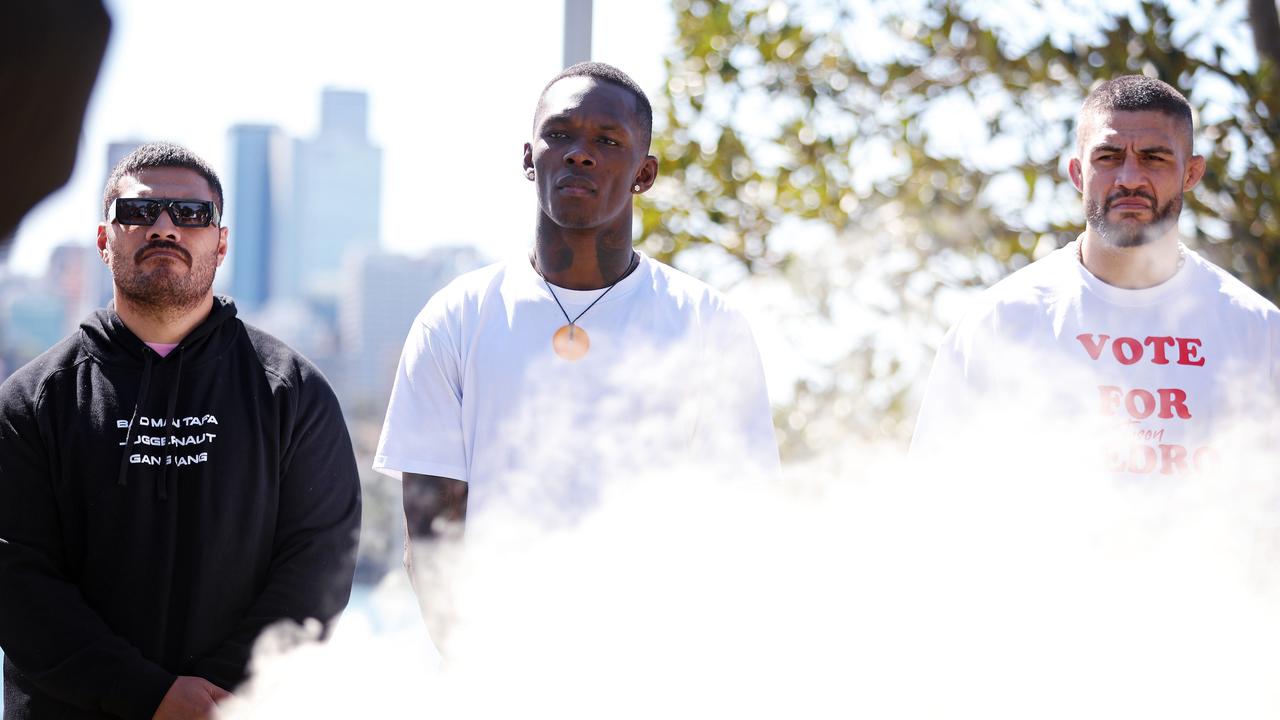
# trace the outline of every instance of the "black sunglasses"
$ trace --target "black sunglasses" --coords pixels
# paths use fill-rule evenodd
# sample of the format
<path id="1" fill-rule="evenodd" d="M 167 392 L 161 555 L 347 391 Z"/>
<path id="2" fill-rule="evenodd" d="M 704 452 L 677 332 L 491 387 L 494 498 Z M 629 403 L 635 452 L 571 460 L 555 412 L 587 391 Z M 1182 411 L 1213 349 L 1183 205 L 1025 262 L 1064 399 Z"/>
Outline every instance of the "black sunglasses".
<path id="1" fill-rule="evenodd" d="M 162 198 L 116 198 L 109 209 L 108 220 L 127 225 L 152 226 L 158 219 L 161 212 L 167 210 L 174 225 L 180 227 L 206 227 L 210 225 L 219 226 L 220 214 L 215 204 L 211 201 Z"/>

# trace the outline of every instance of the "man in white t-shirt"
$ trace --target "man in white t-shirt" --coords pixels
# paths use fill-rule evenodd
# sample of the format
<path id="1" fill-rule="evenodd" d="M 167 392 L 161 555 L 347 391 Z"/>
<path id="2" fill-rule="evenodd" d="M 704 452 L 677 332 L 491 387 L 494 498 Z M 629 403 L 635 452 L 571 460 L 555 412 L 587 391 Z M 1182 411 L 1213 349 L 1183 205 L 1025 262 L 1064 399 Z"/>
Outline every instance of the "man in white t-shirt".
<path id="1" fill-rule="evenodd" d="M 1131 477 L 1174 477 L 1215 468 L 1226 432 L 1268 417 L 1280 368 L 1280 312 L 1272 303 L 1180 243 L 1177 225 L 1183 194 L 1197 185 L 1205 170 L 1204 158 L 1192 152 L 1192 110 L 1183 96 L 1165 82 L 1141 76 L 1124 76 L 1102 83 L 1087 97 L 1077 121 L 1077 156 L 1070 160 L 1068 172 L 1085 199 L 1086 229 L 1078 239 L 989 288 L 946 337 L 935 361 L 911 443 L 914 456 L 947 457 L 997 442 L 1009 447 L 1037 437 L 1060 459 L 1093 452 L 1108 471 Z"/>
<path id="2" fill-rule="evenodd" d="M 409 330 L 374 463 L 376 470 L 402 477 L 409 534 L 414 541 L 430 540 L 446 527 L 459 529 L 465 517 L 468 535 L 501 525 L 486 518 L 518 516 L 552 524 L 572 519 L 592 506 L 608 482 L 685 471 L 772 476 L 779 474 L 778 454 L 759 356 L 745 319 L 712 288 L 632 249 L 632 197 L 651 188 L 658 164 L 648 153 L 653 113 L 643 92 L 627 75 L 605 64 L 585 63 L 565 69 L 544 88 L 535 115 L 532 141 L 524 146 L 523 169 L 538 191 L 536 238 L 530 253 L 461 276 L 430 299 Z"/>

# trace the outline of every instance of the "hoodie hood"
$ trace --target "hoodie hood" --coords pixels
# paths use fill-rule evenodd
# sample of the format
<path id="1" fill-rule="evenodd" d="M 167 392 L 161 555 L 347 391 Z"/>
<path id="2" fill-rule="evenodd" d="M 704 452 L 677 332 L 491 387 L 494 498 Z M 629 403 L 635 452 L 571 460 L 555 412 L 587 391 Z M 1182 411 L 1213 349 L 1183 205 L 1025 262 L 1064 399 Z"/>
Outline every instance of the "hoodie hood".
<path id="1" fill-rule="evenodd" d="M 114 301 L 107 307 L 96 310 L 80 324 L 82 349 L 101 363 L 116 366 L 143 366 L 149 358 L 157 362 L 163 360 L 131 331 L 125 325 L 116 312 Z M 217 331 L 237 314 L 234 302 L 227 296 L 215 295 L 212 309 L 205 319 L 181 340 L 174 352 L 184 351 L 189 357 L 183 363 L 193 367 L 214 360 L 234 341 L 234 333 L 221 334 Z"/>
<path id="2" fill-rule="evenodd" d="M 210 314 L 186 336 L 178 344 L 167 356 L 161 357 L 125 326 L 114 308 L 114 302 L 106 308 L 95 311 L 80 325 L 83 350 L 100 362 L 111 366 L 139 367 L 141 371 L 139 390 L 131 413 L 120 459 L 117 483 L 122 486 L 127 485 L 129 474 L 128 450 L 139 414 L 148 407 L 153 391 L 153 377 L 157 366 L 173 367 L 165 374 L 169 380 L 163 391 L 165 396 L 163 417 L 167 420 L 174 417 L 184 366 L 194 368 L 215 360 L 235 341 L 236 325 L 226 323 L 237 315 L 234 302 L 226 296 L 215 296 Z M 170 448 L 166 446 L 163 468 L 156 480 L 156 499 L 167 500 L 171 459 Z M 231 332 L 219 332 L 225 325 Z"/>

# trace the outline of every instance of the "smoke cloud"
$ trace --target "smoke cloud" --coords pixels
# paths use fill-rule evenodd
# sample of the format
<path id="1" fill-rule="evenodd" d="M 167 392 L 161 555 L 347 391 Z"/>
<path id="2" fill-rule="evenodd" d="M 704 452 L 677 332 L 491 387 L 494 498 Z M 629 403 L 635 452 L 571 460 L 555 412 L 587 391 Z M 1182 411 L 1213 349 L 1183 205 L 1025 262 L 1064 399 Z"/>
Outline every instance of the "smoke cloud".
<path id="1" fill-rule="evenodd" d="M 1274 482 L 1251 433 L 1232 433 L 1244 446 L 1221 445 L 1222 461 L 1212 474 L 1137 482 L 1108 473 L 1093 448 L 1093 430 L 1059 422 L 1000 437 L 998 459 L 978 439 L 941 461 L 907 459 L 900 449 L 849 443 L 809 463 L 789 467 L 782 481 L 722 479 L 701 469 L 608 483 L 590 510 L 549 525 L 544 515 L 525 521 L 518 504 L 494 508 L 496 521 L 440 556 L 450 587 L 433 587 L 425 602 L 449 604 L 451 624 L 443 662 L 431 648 L 403 573 L 391 573 L 360 611 L 348 611 L 330 642 L 274 653 L 262 642 L 253 680 L 225 710 L 229 718 L 393 716 L 577 718 L 618 717 L 1132 718 L 1274 717 L 1279 711 L 1280 523 L 1276 523 Z"/>

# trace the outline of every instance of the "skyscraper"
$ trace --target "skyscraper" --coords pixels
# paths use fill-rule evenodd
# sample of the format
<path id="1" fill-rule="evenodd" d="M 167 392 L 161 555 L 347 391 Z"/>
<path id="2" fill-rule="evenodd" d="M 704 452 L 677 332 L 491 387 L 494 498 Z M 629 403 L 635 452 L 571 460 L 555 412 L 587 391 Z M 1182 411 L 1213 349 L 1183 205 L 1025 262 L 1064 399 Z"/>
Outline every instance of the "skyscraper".
<path id="1" fill-rule="evenodd" d="M 242 309 L 252 310 L 264 305 L 273 294 L 274 263 L 284 260 L 276 256 L 284 238 L 289 186 L 289 145 L 283 132 L 277 126 L 243 124 L 233 126 L 229 133 L 232 159 L 230 197 L 227 202 L 228 226 L 233 228 L 228 249 L 231 277 L 230 293 Z"/>
<path id="2" fill-rule="evenodd" d="M 376 249 L 380 238 L 381 150 L 370 142 L 367 133 L 368 97 L 364 92 L 327 89 L 322 94 L 320 131 L 315 138 L 294 141 L 294 217 L 288 242 L 282 245 L 278 267 L 284 289 L 311 299 L 333 302 L 340 293 L 340 271 L 346 258 L 355 251 Z"/>

